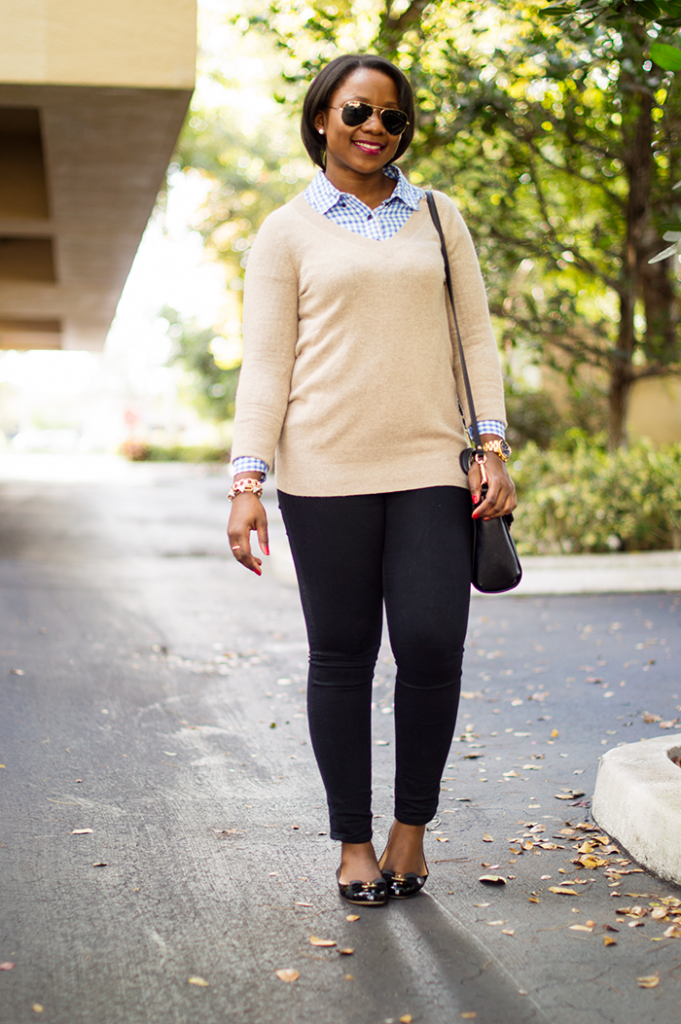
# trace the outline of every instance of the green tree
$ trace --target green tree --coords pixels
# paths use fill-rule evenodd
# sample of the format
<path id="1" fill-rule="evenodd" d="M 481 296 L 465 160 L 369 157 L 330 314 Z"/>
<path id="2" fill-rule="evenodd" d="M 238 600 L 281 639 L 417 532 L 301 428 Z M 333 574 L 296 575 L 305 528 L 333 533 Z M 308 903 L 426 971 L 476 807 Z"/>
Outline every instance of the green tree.
<path id="1" fill-rule="evenodd" d="M 185 319 L 176 310 L 164 306 L 160 314 L 168 322 L 172 348 L 168 363 L 178 364 L 184 369 L 185 375 L 181 385 L 185 398 L 192 402 L 204 417 L 220 422 L 233 418 L 235 397 L 241 358 L 240 332 L 235 324 L 232 329 L 234 333 L 230 335 L 225 327 L 220 334 L 213 328 L 203 328 L 193 319 Z"/>
<path id="2" fill-rule="evenodd" d="M 393 58 L 412 77 L 421 109 L 420 132 L 406 162 L 413 178 L 447 190 L 461 205 L 478 243 L 489 286 L 491 308 L 498 319 L 505 349 L 522 348 L 561 372 L 576 386 L 585 367 L 605 382 L 611 447 L 624 442 L 628 396 L 635 380 L 677 371 L 680 361 L 678 288 L 672 256 L 650 263 L 664 248 L 664 235 L 678 227 L 677 198 L 671 186 L 677 180 L 681 146 L 681 100 L 673 76 L 650 58 L 675 41 L 681 4 L 642 0 L 541 5 L 500 0 L 496 3 L 410 0 L 331 5 L 313 0 L 276 0 L 266 8 L 254 0 L 247 28 L 273 38 L 283 57 L 282 94 L 294 104 L 315 70 L 336 53 L 355 48 L 371 49 Z"/>

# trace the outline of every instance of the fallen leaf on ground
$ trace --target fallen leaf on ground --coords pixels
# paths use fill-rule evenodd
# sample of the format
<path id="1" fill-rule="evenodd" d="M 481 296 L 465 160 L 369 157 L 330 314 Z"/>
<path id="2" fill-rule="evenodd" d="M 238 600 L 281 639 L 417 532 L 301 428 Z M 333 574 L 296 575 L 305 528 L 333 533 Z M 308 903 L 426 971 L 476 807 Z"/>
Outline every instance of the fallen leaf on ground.
<path id="1" fill-rule="evenodd" d="M 103 867 L 108 866 L 107 862 L 103 862 L 99 861 L 101 862 L 95 862 L 93 863 L 93 867 Z"/>
<path id="2" fill-rule="evenodd" d="M 576 924 L 575 925 L 569 926 L 569 930 L 581 931 L 583 932 L 592 933 L 594 928 L 586 925 Z"/>
<path id="3" fill-rule="evenodd" d="M 474 1019 L 478 1016 L 476 1012 L 465 1012 L 461 1014 L 461 1018 L 464 1019 Z"/>
<path id="4" fill-rule="evenodd" d="M 13 969 L 15 967 L 15 963 L 11 962 L 4 962 L 0 964 L 0 970 L 8 971 Z"/>
<path id="5" fill-rule="evenodd" d="M 667 916 L 668 910 L 664 907 L 654 907 L 651 912 L 651 918 L 655 920 L 665 920 Z"/>
<path id="6" fill-rule="evenodd" d="M 579 866 L 589 869 L 594 869 L 601 866 L 606 866 L 610 863 L 607 859 L 601 858 L 591 855 L 586 855 L 572 859 L 571 862 Z"/>
<path id="7" fill-rule="evenodd" d="M 348 914 L 350 915 L 346 915 L 346 920 L 350 922 L 352 922 L 356 921 L 360 919 L 360 915 L 356 914 Z"/>
<path id="8" fill-rule="evenodd" d="M 310 936 L 310 944 L 316 947 L 332 947 L 336 946 L 336 941 L 328 939 L 323 939 L 316 936 Z"/>
<path id="9" fill-rule="evenodd" d="M 549 892 L 550 891 L 557 894 L 578 895 L 577 891 L 571 888 L 567 887 L 554 886 L 549 888 Z"/>
<path id="10" fill-rule="evenodd" d="M 94 829 L 89 828 L 79 829 L 72 830 L 71 835 L 77 835 L 92 834 Z"/>
<path id="11" fill-rule="evenodd" d="M 8 674 L 14 674 L 19 676 L 23 676 L 24 674 L 24 670 L 20 669 L 10 669 Z M 37 1012 L 42 1012 L 42 1006 L 40 1011 Z"/>
<path id="12" fill-rule="evenodd" d="M 344 955 L 350 955 L 354 954 L 354 949 L 349 947 L 341 949 L 338 950 L 339 954 Z"/>
<path id="13" fill-rule="evenodd" d="M 298 901 L 296 901 L 295 905 L 298 906 L 304 907 L 311 908 L 313 905 L 309 903 Z"/>
<path id="14" fill-rule="evenodd" d="M 514 936 L 515 932 L 514 929 L 502 929 L 502 934 L 509 936 Z"/>
<path id="15" fill-rule="evenodd" d="M 554 729 L 551 731 L 550 738 L 554 739 L 558 738 L 559 734 L 558 730 Z"/>
<path id="16" fill-rule="evenodd" d="M 209 987 L 209 982 L 201 977 L 197 976 L 192 976 L 188 979 L 188 983 L 196 986 L 203 987 Z"/>
<path id="17" fill-rule="evenodd" d="M 354 980 L 354 975 L 350 974 L 345 974 L 344 976 L 344 980 L 348 981 L 350 980 Z"/>
<path id="18" fill-rule="evenodd" d="M 501 876 L 497 875 L 493 875 L 484 875 L 479 877 L 479 881 L 485 884 L 492 885 L 506 885 L 506 879 Z"/>
<path id="19" fill-rule="evenodd" d="M 678 722 L 678 718 L 672 719 L 674 720 L 664 721 L 660 722 L 659 727 L 662 729 L 669 729 L 674 727 Z"/>
<path id="20" fill-rule="evenodd" d="M 681 923 L 679 924 L 674 924 L 667 928 L 663 934 L 665 938 L 681 938 Z"/>
<path id="21" fill-rule="evenodd" d="M 45 1010 L 43 1005 L 38 1003 L 34 1003 L 32 1006 L 32 1010 L 37 1013 L 41 1013 Z"/>
<path id="22" fill-rule="evenodd" d="M 662 716 L 653 714 L 647 711 L 643 713 L 643 718 L 644 722 L 649 723 L 654 723 L 662 721 Z"/>
<path id="23" fill-rule="evenodd" d="M 492 836 L 487 833 L 485 833 L 483 837 L 483 841 L 486 842 L 493 842 L 494 840 Z"/>
<path id="24" fill-rule="evenodd" d="M 567 790 L 566 792 L 559 794 L 554 794 L 555 798 L 561 800 L 567 800 L 576 799 L 585 795 L 584 791 L 576 790 Z"/>
<path id="25" fill-rule="evenodd" d="M 638 977 L 637 980 L 639 987 L 646 988 L 652 988 L 656 987 L 659 983 L 659 977 L 656 973 L 654 975 Z"/>
<path id="26" fill-rule="evenodd" d="M 275 972 L 276 976 L 281 980 L 288 983 L 296 981 L 299 977 L 299 972 L 294 969 L 280 969 Z"/>
<path id="27" fill-rule="evenodd" d="M 605 947 L 611 946 L 617 944 L 617 941 L 611 937 L 605 936 L 603 939 L 603 943 Z"/>
<path id="28" fill-rule="evenodd" d="M 400 1024 L 412 1024 L 413 1018 L 411 1014 L 403 1014 L 399 1019 Z"/>
<path id="29" fill-rule="evenodd" d="M 446 843 L 450 840 L 446 837 L 436 837 L 436 840 L 442 843 Z"/>

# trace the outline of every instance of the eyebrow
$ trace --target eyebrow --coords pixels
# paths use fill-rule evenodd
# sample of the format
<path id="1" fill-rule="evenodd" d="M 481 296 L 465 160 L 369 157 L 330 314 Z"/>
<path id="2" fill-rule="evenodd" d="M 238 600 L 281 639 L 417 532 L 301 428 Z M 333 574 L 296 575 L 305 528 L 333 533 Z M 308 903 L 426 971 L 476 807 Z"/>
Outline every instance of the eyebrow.
<path id="1" fill-rule="evenodd" d="M 373 106 L 369 98 L 362 95 L 354 95 L 347 98 L 345 102 L 352 100 L 356 100 L 361 101 Z M 395 109 L 399 109 L 399 102 L 395 101 Z M 384 108 L 388 110 L 390 105 Z M 383 106 L 381 105 L 375 105 L 378 106 Z"/>

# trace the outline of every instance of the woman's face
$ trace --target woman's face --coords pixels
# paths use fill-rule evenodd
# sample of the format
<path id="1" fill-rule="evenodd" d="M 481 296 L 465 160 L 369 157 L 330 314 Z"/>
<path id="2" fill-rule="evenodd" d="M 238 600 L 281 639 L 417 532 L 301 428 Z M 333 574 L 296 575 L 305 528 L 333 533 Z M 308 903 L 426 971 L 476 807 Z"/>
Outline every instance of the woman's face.
<path id="1" fill-rule="evenodd" d="M 376 107 L 391 107 L 399 110 L 397 85 L 390 77 L 375 69 L 359 68 L 350 74 L 333 93 L 327 110 L 318 113 L 315 119 L 315 127 L 324 133 L 326 144 L 326 172 L 334 170 L 344 172 L 350 171 L 361 174 L 372 174 L 384 167 L 394 156 L 400 141 L 400 136 L 390 135 L 384 127 L 376 110 L 364 124 L 354 128 L 343 123 L 341 107 L 350 100 L 359 100 Z"/>

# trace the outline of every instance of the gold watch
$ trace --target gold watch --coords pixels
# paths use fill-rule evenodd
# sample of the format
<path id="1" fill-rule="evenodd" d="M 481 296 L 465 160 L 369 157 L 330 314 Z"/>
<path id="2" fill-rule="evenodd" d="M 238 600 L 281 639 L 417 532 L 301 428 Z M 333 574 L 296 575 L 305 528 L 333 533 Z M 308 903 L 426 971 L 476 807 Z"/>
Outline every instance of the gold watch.
<path id="1" fill-rule="evenodd" d="M 512 449 L 504 439 L 496 438 L 497 439 L 485 441 L 482 446 L 484 451 L 489 452 L 493 452 L 498 455 L 501 460 L 505 463 L 507 463 L 512 453 Z"/>

